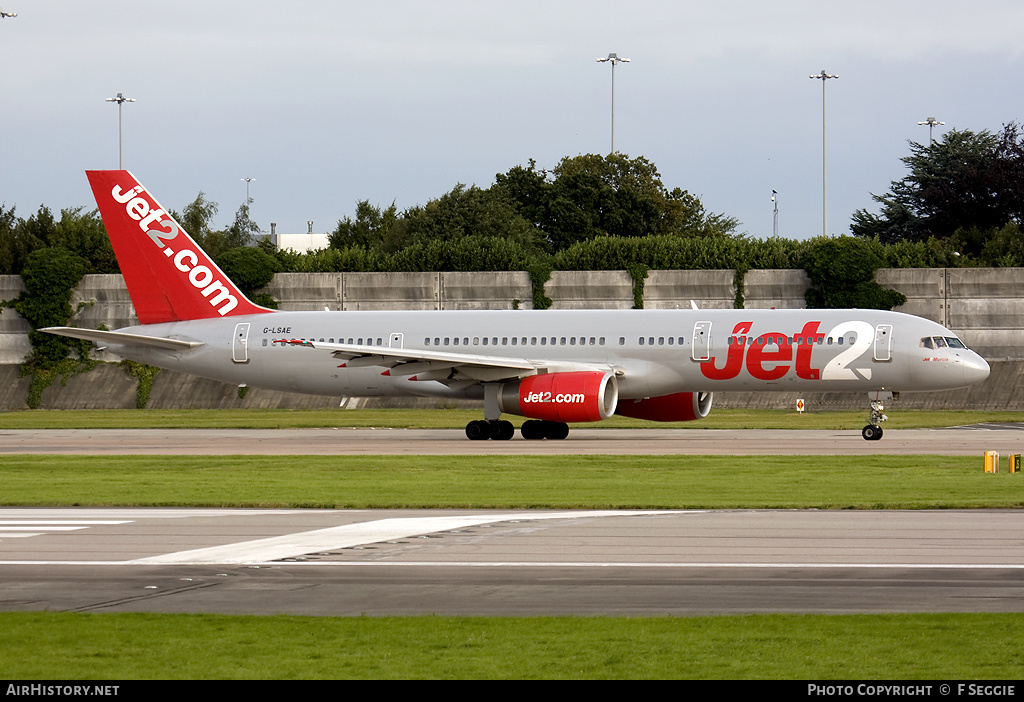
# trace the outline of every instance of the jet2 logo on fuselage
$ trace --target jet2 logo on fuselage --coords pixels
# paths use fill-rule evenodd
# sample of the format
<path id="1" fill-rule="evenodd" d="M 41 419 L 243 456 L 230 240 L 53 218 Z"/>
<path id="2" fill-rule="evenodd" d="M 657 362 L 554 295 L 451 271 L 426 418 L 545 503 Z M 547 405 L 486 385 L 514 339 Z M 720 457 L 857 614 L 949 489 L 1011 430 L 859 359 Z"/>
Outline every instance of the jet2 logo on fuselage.
<path id="1" fill-rule="evenodd" d="M 793 369 L 797 377 L 806 380 L 841 380 L 870 379 L 871 368 L 849 368 L 850 364 L 862 355 L 870 346 L 873 329 L 867 322 L 857 321 L 843 322 L 824 334 L 819 332 L 820 321 L 811 321 L 796 335 L 773 332 L 759 333 L 756 338 L 748 338 L 753 322 L 743 322 L 736 324 L 732 332 L 724 365 L 718 368 L 715 355 L 700 364 L 702 374 L 710 380 L 729 380 L 737 377 L 744 368 L 750 376 L 759 380 L 772 381 L 781 379 Z M 812 367 L 812 353 L 815 346 L 820 346 L 825 338 L 841 338 L 852 332 L 854 338 L 849 346 L 826 364 L 824 370 Z"/>

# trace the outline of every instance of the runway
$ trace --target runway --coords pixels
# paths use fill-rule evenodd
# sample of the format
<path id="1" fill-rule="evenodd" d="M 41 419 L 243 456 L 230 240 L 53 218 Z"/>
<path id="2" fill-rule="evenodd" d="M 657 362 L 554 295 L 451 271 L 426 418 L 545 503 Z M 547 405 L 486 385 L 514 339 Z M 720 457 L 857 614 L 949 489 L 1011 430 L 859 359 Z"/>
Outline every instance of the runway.
<path id="1" fill-rule="evenodd" d="M 719 613 L 986 612 L 1024 612 L 1024 511 L 612 511 L 366 510 L 66 509 L 0 508 L 0 610 L 196 612 L 327 615 L 706 615 Z M 996 427 L 887 431 L 881 441 L 865 442 L 857 431 L 628 430 L 575 428 L 565 441 L 468 441 L 461 430 L 316 429 L 264 430 L 0 430 L 0 453 L 183 455 L 452 455 L 637 455 L 641 454 L 850 455 L 914 453 L 981 456 L 985 450 L 1023 454 L 1024 434 L 1018 425 Z"/>
<path id="2" fill-rule="evenodd" d="M 1024 612 L 1024 511 L 612 511 L 364 510 L 72 509 L 0 508 L 0 610 L 196 612 L 354 616 L 363 615 L 695 615 L 766 612 Z"/>
<path id="3" fill-rule="evenodd" d="M 881 441 L 865 441 L 858 431 L 792 430 L 621 429 L 573 428 L 568 439 L 560 441 L 528 441 L 518 437 L 508 441 L 468 441 L 463 430 L 384 429 L 130 429 L 0 430 L 0 453 L 29 453 L 99 455 L 137 454 L 158 455 L 390 455 L 600 455 L 823 455 L 930 454 L 983 456 L 988 449 L 1002 454 L 1024 453 L 1024 432 L 1019 425 L 988 425 L 984 427 L 886 430 Z"/>

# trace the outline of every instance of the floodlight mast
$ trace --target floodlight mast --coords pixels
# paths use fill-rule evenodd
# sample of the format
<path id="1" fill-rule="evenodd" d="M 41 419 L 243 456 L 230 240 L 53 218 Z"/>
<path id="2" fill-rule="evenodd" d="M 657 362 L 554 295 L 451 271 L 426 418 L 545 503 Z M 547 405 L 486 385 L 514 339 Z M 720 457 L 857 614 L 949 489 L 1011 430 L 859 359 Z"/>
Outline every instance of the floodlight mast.
<path id="1" fill-rule="evenodd" d="M 124 102 L 135 102 L 135 99 L 125 97 L 120 91 L 115 98 L 107 98 L 106 102 L 115 102 L 118 104 L 119 144 L 119 169 L 123 171 L 123 159 L 122 136 L 122 106 Z"/>
<path id="2" fill-rule="evenodd" d="M 596 62 L 610 62 L 612 67 L 611 82 L 611 154 L 615 154 L 615 67 L 618 62 L 630 62 L 629 58 L 620 57 L 615 53 L 610 53 L 606 58 L 597 58 Z"/>
<path id="3" fill-rule="evenodd" d="M 840 76 L 828 74 L 824 69 L 819 74 L 808 76 L 812 79 L 821 79 L 823 91 L 822 94 L 822 146 L 823 175 L 822 179 L 823 183 L 823 236 L 827 236 L 827 188 L 826 133 L 826 115 L 825 92 L 825 85 L 828 79 L 836 79 Z"/>
<path id="4" fill-rule="evenodd" d="M 933 130 L 935 126 L 946 124 L 942 121 L 938 121 L 935 117 L 929 117 L 924 121 L 919 121 L 918 125 L 929 125 L 929 147 L 934 143 L 933 134 Z"/>

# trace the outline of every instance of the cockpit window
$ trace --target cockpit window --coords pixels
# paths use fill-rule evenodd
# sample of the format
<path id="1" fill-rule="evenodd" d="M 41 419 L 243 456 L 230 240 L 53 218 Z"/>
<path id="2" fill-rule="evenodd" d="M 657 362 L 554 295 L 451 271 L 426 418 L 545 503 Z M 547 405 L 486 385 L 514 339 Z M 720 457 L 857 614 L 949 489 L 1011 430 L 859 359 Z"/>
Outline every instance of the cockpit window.
<path id="1" fill-rule="evenodd" d="M 920 347 L 931 349 L 944 348 L 960 348 L 967 349 L 966 345 L 956 337 L 925 337 L 920 340 Z"/>

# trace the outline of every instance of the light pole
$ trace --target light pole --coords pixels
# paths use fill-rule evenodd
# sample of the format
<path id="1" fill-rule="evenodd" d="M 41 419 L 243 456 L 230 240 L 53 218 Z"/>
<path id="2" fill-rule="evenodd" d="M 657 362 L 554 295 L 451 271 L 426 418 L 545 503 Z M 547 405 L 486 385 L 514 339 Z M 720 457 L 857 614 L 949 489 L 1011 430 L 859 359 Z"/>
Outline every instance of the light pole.
<path id="1" fill-rule="evenodd" d="M 249 195 L 249 184 L 256 180 L 253 178 L 244 178 L 240 180 L 246 181 L 246 204 L 253 204 L 253 199 Z"/>
<path id="2" fill-rule="evenodd" d="M 945 123 L 937 120 L 933 117 L 929 117 L 924 121 L 919 121 L 918 125 L 929 125 L 929 146 L 933 145 L 933 132 L 934 126 L 940 125 L 944 125 Z"/>
<path id="3" fill-rule="evenodd" d="M 773 204 L 773 238 L 778 239 L 778 208 L 777 191 L 773 189 L 771 200 Z"/>
<path id="4" fill-rule="evenodd" d="M 606 58 L 598 58 L 596 62 L 610 62 L 612 67 L 611 80 L 611 154 L 615 153 L 615 83 L 615 67 L 618 62 L 630 62 L 629 58 L 620 57 L 615 53 L 610 53 Z"/>
<path id="5" fill-rule="evenodd" d="M 830 75 L 824 69 L 819 74 L 808 76 L 812 79 L 820 79 L 822 82 L 823 93 L 822 94 L 822 127 L 823 179 L 823 236 L 827 236 L 827 185 L 826 152 L 826 114 L 825 91 L 825 85 L 828 79 L 835 79 L 839 77 L 838 75 Z"/>
<path id="6" fill-rule="evenodd" d="M 122 131 L 122 106 L 124 102 L 135 102 L 136 99 L 124 97 L 122 93 L 119 92 L 115 98 L 107 98 L 106 102 L 116 102 L 118 105 L 119 141 L 119 169 L 123 171 Z"/>

